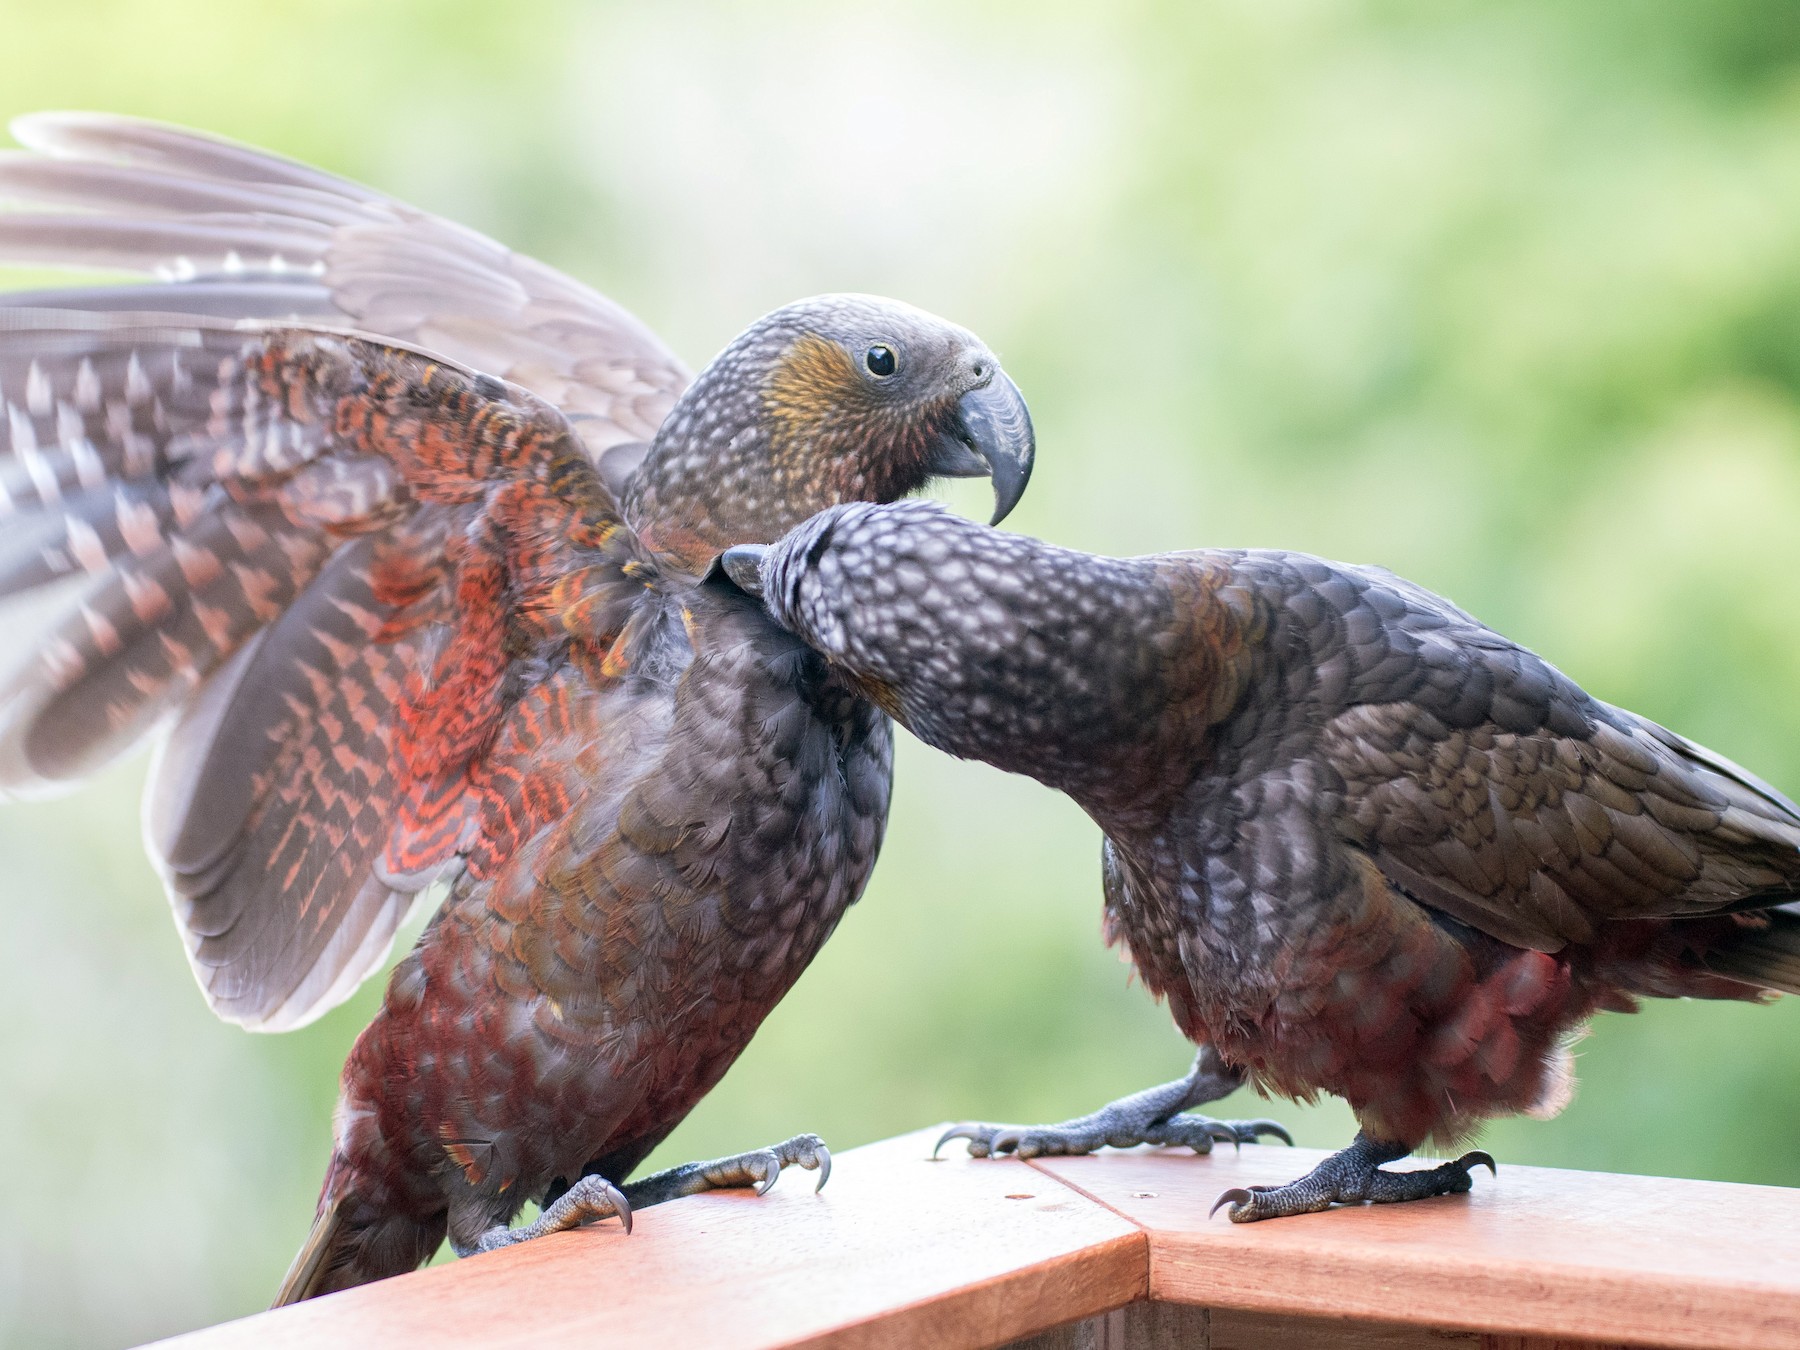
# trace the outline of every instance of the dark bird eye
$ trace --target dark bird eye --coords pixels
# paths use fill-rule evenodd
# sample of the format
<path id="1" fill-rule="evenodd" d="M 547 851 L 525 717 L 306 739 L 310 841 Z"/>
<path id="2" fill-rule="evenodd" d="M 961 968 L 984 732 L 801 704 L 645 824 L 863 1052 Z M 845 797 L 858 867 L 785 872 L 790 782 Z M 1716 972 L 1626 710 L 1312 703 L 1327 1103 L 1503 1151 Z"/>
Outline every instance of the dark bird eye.
<path id="1" fill-rule="evenodd" d="M 865 356 L 866 366 L 873 375 L 883 378 L 893 375 L 896 368 L 896 359 L 892 350 L 884 345 L 875 345 L 868 349 Z"/>

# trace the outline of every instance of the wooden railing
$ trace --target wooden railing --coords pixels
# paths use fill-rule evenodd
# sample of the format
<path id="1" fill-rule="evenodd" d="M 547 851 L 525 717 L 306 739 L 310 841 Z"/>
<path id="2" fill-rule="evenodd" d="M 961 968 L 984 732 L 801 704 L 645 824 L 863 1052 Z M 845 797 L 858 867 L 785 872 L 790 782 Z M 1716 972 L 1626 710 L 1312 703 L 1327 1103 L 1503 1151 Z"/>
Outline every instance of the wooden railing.
<path id="1" fill-rule="evenodd" d="M 641 1211 L 631 1237 L 609 1222 L 162 1342 L 189 1350 L 457 1347 L 986 1347 L 1017 1345 L 1036 1350 L 1288 1350 L 1325 1346 L 1369 1350 L 1569 1350 L 1573 1347 L 1694 1347 L 1709 1350 L 1800 1350 L 1800 1190 L 1510 1167 L 1478 1179 L 1473 1195 L 1387 1207 L 1359 1207 L 1243 1227 L 1206 1214 L 1218 1192 L 1232 1186 L 1290 1179 L 1324 1155 L 1270 1145 L 1216 1153 L 1140 1152 L 1032 1162 L 927 1158 L 934 1130 L 839 1154 L 827 1189 L 815 1197 L 810 1174 L 790 1172 L 767 1197 L 725 1192 Z"/>

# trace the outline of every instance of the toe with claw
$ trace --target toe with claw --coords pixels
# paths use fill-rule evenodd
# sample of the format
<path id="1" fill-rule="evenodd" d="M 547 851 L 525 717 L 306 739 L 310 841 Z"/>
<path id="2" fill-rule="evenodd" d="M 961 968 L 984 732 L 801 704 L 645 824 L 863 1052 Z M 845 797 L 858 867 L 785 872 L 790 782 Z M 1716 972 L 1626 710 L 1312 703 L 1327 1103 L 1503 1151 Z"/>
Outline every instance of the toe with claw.
<path id="1" fill-rule="evenodd" d="M 1325 1210 L 1338 1203 L 1393 1203 L 1469 1192 L 1472 1186 L 1472 1169 L 1484 1165 L 1496 1176 L 1497 1167 L 1491 1155 L 1478 1150 L 1434 1167 L 1398 1172 L 1386 1171 L 1379 1165 L 1406 1156 L 1408 1147 L 1372 1141 L 1360 1133 L 1350 1147 L 1332 1155 L 1306 1176 L 1285 1185 L 1234 1188 L 1221 1194 L 1208 1216 L 1225 1207 L 1231 1222 L 1242 1223 Z"/>
<path id="2" fill-rule="evenodd" d="M 1277 1122 L 1267 1119 L 1224 1121 L 1189 1112 L 1154 1121 L 1120 1119 L 1107 1108 L 1099 1112 L 1056 1125 L 1026 1126 L 965 1123 L 951 1127 L 938 1138 L 931 1155 L 935 1159 L 946 1144 L 956 1139 L 966 1140 L 969 1154 L 978 1158 L 1011 1154 L 1023 1158 L 1084 1155 L 1103 1147 L 1128 1148 L 1146 1144 L 1162 1147 L 1190 1147 L 1195 1153 L 1208 1154 L 1216 1141 L 1238 1146 L 1268 1136 L 1292 1145 L 1291 1135 Z"/>
<path id="3" fill-rule="evenodd" d="M 831 1172 L 831 1153 L 816 1134 L 801 1134 L 774 1146 L 715 1160 L 685 1164 L 629 1183 L 623 1190 L 630 1203 L 639 1208 L 676 1198 L 713 1190 L 752 1187 L 758 1195 L 766 1194 L 786 1167 L 795 1166 L 819 1173 L 814 1192 L 822 1189 Z"/>
<path id="4" fill-rule="evenodd" d="M 1214 1142 L 1229 1143 L 1235 1147 L 1256 1142 L 1263 1136 L 1275 1138 L 1292 1147 L 1293 1140 L 1286 1128 L 1274 1120 L 1262 1119 L 1223 1121 L 1195 1114 L 1181 1114 L 1151 1126 L 1142 1132 L 1142 1143 L 1165 1147 L 1187 1146 L 1197 1153 L 1209 1153 Z"/>
<path id="5" fill-rule="evenodd" d="M 1209 1153 L 1215 1142 L 1248 1143 L 1266 1136 L 1293 1143 L 1285 1127 L 1268 1119 L 1225 1121 L 1198 1114 L 1193 1108 L 1222 1099 L 1244 1084 L 1244 1071 L 1226 1064 L 1212 1046 L 1202 1046 L 1187 1076 L 1113 1101 L 1093 1113 L 1053 1125 L 1027 1126 L 962 1123 L 947 1129 L 931 1152 L 934 1159 L 950 1140 L 966 1139 L 969 1155 L 980 1158 L 1010 1153 L 1022 1157 L 1086 1155 L 1102 1147 L 1129 1148 L 1145 1144 L 1169 1147 L 1187 1146 L 1198 1153 Z"/>
<path id="6" fill-rule="evenodd" d="M 459 1256 L 490 1252 L 549 1234 L 579 1227 L 587 1223 L 614 1217 L 619 1218 L 626 1234 L 632 1229 L 632 1206 L 626 1196 L 603 1177 L 591 1175 L 583 1177 L 544 1209 L 536 1221 L 517 1228 L 496 1225 L 481 1232 L 471 1240 L 451 1235 L 452 1246 Z"/>
<path id="7" fill-rule="evenodd" d="M 798 1165 L 804 1170 L 816 1170 L 819 1174 L 814 1187 L 815 1193 L 821 1191 L 829 1179 L 831 1168 L 831 1154 L 824 1142 L 817 1135 L 808 1134 L 795 1137 L 770 1149 L 762 1150 L 757 1153 L 763 1173 L 755 1188 L 758 1195 L 766 1194 L 779 1178 L 783 1168 Z"/>

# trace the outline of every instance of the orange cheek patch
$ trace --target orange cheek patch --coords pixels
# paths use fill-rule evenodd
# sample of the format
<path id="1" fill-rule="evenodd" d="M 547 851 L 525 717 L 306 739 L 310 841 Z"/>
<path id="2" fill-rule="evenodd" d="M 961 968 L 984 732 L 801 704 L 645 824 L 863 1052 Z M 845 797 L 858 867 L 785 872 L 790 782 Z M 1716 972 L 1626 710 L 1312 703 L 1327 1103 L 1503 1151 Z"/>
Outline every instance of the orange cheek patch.
<path id="1" fill-rule="evenodd" d="M 851 409 L 862 409 L 868 398 L 849 354 L 839 344 L 811 333 L 800 337 L 775 364 L 763 388 L 764 407 L 779 427 L 778 441 L 810 439 L 828 418 Z"/>

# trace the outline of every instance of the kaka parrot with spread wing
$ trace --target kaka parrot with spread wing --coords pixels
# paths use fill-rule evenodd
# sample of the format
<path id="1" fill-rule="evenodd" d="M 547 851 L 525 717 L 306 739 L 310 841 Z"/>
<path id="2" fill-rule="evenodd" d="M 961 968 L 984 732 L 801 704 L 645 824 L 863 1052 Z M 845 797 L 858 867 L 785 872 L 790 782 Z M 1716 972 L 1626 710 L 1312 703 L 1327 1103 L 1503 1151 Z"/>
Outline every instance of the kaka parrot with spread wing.
<path id="1" fill-rule="evenodd" d="M 154 732 L 160 739 L 146 798 L 146 837 L 204 993 L 221 1017 L 264 1031 L 300 1026 L 341 1001 L 380 964 L 414 899 L 437 881 L 449 892 L 348 1058 L 319 1214 L 277 1300 L 283 1303 L 415 1268 L 447 1237 L 465 1255 L 715 1185 L 771 1184 L 784 1165 L 828 1166 L 816 1137 L 624 1183 L 728 1068 L 864 887 L 882 838 L 892 775 L 888 721 L 743 594 L 699 581 L 721 548 L 778 535 L 834 502 L 897 499 L 939 476 L 991 476 L 999 518 L 1023 492 L 1034 451 L 1025 405 L 988 350 L 965 330 L 890 300 L 833 295 L 786 306 L 752 325 L 694 380 L 644 327 L 591 289 L 473 233 L 299 164 L 181 130 L 106 116 L 42 115 L 15 124 L 26 151 L 0 155 L 0 197 L 35 209 L 0 217 L 0 260 L 151 273 L 154 283 L 0 296 L 0 595 L 68 585 L 80 595 L 0 692 L 0 789 L 25 794 L 67 787 Z M 535 1224 L 507 1227 L 530 1200 L 546 1206 Z"/>
<path id="2" fill-rule="evenodd" d="M 1405 1200 L 1468 1190 L 1478 1151 L 1421 1171 L 1382 1170 L 1430 1140 L 1450 1145 L 1495 1113 L 1554 1114 L 1571 1092 L 1569 1041 L 1588 1016 L 1655 996 L 1755 1000 L 1800 985 L 1800 808 L 1744 769 L 1645 719 L 1591 697 L 1559 671 L 1439 597 L 1386 571 L 1283 552 L 1211 550 L 1132 559 L 1097 557 L 982 527 L 927 503 L 834 507 L 769 547 L 728 550 L 722 569 L 820 654 L 846 682 L 934 747 L 1031 776 L 1072 796 L 1102 828 L 1106 929 L 1200 1050 L 1190 1075 L 1054 1127 L 957 1126 L 974 1153 L 1064 1154 L 1143 1143 L 1195 1145 L 1284 1133 L 1272 1121 L 1216 1121 L 1189 1112 L 1244 1083 L 1303 1100 L 1328 1091 L 1349 1101 L 1361 1127 L 1354 1143 L 1293 1184 L 1227 1192 L 1230 1218 L 1241 1222 L 1323 1209 L 1337 1202 Z"/>

